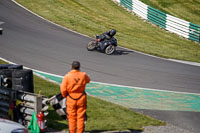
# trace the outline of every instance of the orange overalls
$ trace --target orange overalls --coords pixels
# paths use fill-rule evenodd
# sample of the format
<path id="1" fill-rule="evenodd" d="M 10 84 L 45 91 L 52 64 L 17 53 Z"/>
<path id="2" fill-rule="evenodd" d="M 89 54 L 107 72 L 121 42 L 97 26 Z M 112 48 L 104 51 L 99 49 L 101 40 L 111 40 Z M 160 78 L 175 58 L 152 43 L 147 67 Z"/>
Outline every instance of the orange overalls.
<path id="1" fill-rule="evenodd" d="M 84 124 L 86 109 L 86 105 L 87 101 L 85 92 L 85 88 L 86 84 L 90 82 L 90 79 L 85 72 L 81 72 L 78 70 L 71 70 L 69 73 L 64 76 L 62 83 L 60 87 L 62 96 L 65 97 L 67 97 L 66 103 L 67 107 L 66 109 L 69 125 L 69 129 L 70 133 L 76 133 L 76 126 L 77 128 L 77 133 L 83 133 L 84 129 Z"/>

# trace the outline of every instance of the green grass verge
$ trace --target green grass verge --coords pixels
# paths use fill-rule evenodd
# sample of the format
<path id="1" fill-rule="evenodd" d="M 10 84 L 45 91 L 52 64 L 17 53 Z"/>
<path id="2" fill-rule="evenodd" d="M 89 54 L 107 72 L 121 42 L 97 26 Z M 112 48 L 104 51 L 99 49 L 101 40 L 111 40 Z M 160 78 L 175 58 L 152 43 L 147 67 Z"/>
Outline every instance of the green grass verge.
<path id="1" fill-rule="evenodd" d="M 0 60 L 0 64 L 6 64 L 8 63 L 2 60 Z"/>
<path id="2" fill-rule="evenodd" d="M 142 130 L 144 126 L 155 125 L 153 126 L 165 125 L 165 123 L 152 118 L 135 112 L 128 109 L 124 107 L 111 103 L 102 100 L 94 97 L 88 96 L 87 97 L 87 110 L 88 120 L 86 126 L 86 131 L 92 132 L 97 131 L 101 131 L 118 130 L 118 131 L 131 129 L 132 130 Z M 44 95 L 50 97 L 53 95 L 57 94 L 60 92 L 59 87 L 59 85 L 52 83 L 49 82 L 39 77 L 35 76 L 34 77 L 34 84 L 35 92 L 37 93 L 40 91 L 42 95 Z M 67 129 L 67 123 L 66 121 L 61 119 L 51 107 L 49 110 L 49 114 L 47 118 L 48 122 L 48 127 L 50 127 L 57 130 L 62 130 Z"/>
<path id="3" fill-rule="evenodd" d="M 88 120 L 86 126 L 86 131 L 92 132 L 97 131 L 98 131 L 119 130 L 117 131 L 126 130 L 143 130 L 143 127 L 146 126 L 152 125 L 156 126 L 165 125 L 165 123 L 161 121 L 152 118 L 135 112 L 128 109 L 124 107 L 104 101 L 94 97 L 88 96 L 87 97 L 87 110 Z M 34 76 L 34 89 L 35 93 L 39 93 L 48 97 L 50 97 L 59 93 L 60 92 L 59 85 L 48 81 L 35 75 Z M 47 117 L 47 126 L 57 131 L 65 130 L 69 130 L 67 128 L 67 122 L 59 117 L 53 109 L 51 106 L 48 110 L 49 113 Z M 0 59 L 0 64 L 5 64 L 7 63 L 1 60 Z"/>
<path id="4" fill-rule="evenodd" d="M 48 0 L 16 0 L 21 4 L 41 16 L 58 24 L 73 30 L 93 37 L 94 34 L 99 34 L 114 27 L 118 31 L 116 35 L 119 45 L 125 47 L 146 53 L 162 57 L 169 58 L 191 61 L 200 62 L 200 44 L 189 40 L 187 40 L 175 34 L 170 33 L 139 18 L 131 13 L 128 12 L 110 0 L 94 0 L 90 1 L 86 0 Z M 178 13 L 182 15 L 182 12 Z"/>
<path id="5" fill-rule="evenodd" d="M 200 25 L 200 1 L 198 0 L 140 0 L 143 2 L 148 5 L 161 11 L 171 15 L 185 20 L 193 23 L 196 24 Z"/>

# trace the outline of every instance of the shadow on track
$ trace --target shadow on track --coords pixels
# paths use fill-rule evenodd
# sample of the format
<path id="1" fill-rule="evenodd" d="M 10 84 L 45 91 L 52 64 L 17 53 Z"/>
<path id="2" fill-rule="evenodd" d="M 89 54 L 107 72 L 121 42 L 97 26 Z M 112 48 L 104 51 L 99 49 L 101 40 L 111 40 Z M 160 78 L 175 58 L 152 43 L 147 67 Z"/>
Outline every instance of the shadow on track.
<path id="1" fill-rule="evenodd" d="M 117 50 L 112 54 L 115 55 L 126 55 L 133 52 L 134 51 L 126 50 Z"/>

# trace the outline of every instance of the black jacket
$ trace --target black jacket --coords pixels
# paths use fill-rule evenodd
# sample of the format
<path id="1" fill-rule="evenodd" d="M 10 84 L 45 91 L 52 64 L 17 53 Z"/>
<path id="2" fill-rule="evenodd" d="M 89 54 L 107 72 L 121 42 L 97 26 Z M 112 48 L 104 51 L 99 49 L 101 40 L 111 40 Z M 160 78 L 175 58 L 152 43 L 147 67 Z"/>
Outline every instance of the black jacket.
<path id="1" fill-rule="evenodd" d="M 111 40 L 113 36 L 110 36 L 110 32 L 108 31 L 109 32 L 105 32 L 99 36 L 101 42 L 102 41 L 107 40 Z"/>

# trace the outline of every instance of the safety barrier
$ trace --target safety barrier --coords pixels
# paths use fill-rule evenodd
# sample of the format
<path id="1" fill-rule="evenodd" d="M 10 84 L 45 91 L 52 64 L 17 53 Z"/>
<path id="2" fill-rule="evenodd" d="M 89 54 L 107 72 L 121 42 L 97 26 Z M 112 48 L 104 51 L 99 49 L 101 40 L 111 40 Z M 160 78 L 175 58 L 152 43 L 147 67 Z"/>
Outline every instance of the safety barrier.
<path id="1" fill-rule="evenodd" d="M 1 77 L 6 81 L 2 84 L 4 84 L 4 87 L 11 88 L 14 90 L 21 90 L 34 93 L 33 86 L 33 74 L 32 70 L 28 69 L 23 69 L 23 66 L 21 65 L 5 64 L 0 64 L 0 73 Z"/>
<path id="2" fill-rule="evenodd" d="M 44 113 L 45 115 L 49 114 L 45 111 L 47 111 L 48 107 L 47 103 L 48 99 L 46 97 L 36 94 L 30 92 L 33 92 L 33 79 L 32 70 L 25 69 L 24 70 L 22 65 L 2 64 L 0 64 L 0 117 L 13 120 L 19 122 L 24 125 L 28 125 L 32 117 L 33 112 L 38 113 L 41 111 L 46 112 Z"/>
<path id="3" fill-rule="evenodd" d="M 22 91 L 18 91 L 3 87 L 4 86 L 0 86 L 0 117 L 8 119 L 12 119 L 10 115 L 14 115 L 14 116 L 14 120 L 19 122 L 19 119 L 22 124 L 27 126 L 31 119 L 33 112 L 38 113 L 41 111 L 44 111 L 46 116 L 48 114 L 47 112 L 48 106 L 44 101 L 48 100 L 47 99 L 46 97 L 38 95 L 38 94 L 31 93 Z M 18 101 L 19 105 L 17 105 L 17 101 Z M 19 115 L 18 116 L 15 116 L 15 115 Z M 12 112 L 9 111 L 12 110 Z M 19 111 L 19 112 L 18 112 L 15 111 Z M 20 116 L 19 113 L 20 112 Z M 14 105 L 11 105 L 12 104 Z M 15 118 L 16 117 L 18 118 Z"/>
<path id="4" fill-rule="evenodd" d="M 0 87 L 0 117 L 7 118 L 9 118 L 8 114 L 11 101 L 11 96 L 12 98 L 11 93 L 11 89 L 5 88 L 1 86 Z"/>
<path id="5" fill-rule="evenodd" d="M 122 5 L 130 11 L 135 13 L 139 16 L 148 21 L 164 29 L 177 34 L 188 39 L 198 42 L 200 42 L 200 25 L 197 25 L 192 23 L 175 17 L 160 11 L 147 5 L 142 2 L 138 0 L 113 0 L 115 1 Z"/>

